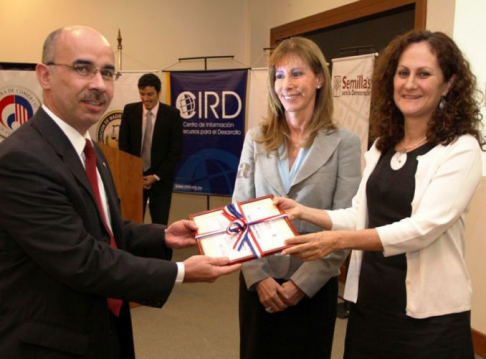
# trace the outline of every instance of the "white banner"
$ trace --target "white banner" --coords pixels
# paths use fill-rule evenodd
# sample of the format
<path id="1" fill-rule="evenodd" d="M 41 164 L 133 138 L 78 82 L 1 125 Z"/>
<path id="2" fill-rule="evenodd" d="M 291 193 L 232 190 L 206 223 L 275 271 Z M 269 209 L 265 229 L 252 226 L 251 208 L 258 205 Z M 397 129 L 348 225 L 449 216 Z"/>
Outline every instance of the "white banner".
<path id="1" fill-rule="evenodd" d="M 339 125 L 349 130 L 354 132 L 360 137 L 362 152 L 362 168 L 364 168 L 364 159 L 363 155 L 366 151 L 368 147 L 369 121 L 371 93 L 371 78 L 376 54 L 369 54 L 358 56 L 333 59 L 333 72 L 332 77 L 333 81 L 334 119 Z"/>
<path id="2" fill-rule="evenodd" d="M 29 70 L 21 71 L 0 70 L 0 142 L 24 123 L 27 122 L 42 104 L 42 90 L 37 80 L 35 71 Z"/>

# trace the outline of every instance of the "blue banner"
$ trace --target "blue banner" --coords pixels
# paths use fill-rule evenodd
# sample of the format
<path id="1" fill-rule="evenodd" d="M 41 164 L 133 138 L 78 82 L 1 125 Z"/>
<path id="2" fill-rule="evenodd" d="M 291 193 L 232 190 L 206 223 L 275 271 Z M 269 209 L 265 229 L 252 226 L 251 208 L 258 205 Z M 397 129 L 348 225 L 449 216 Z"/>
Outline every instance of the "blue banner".
<path id="1" fill-rule="evenodd" d="M 175 73 L 170 73 L 170 98 L 171 104 L 179 109 L 183 120 L 184 142 L 183 156 L 178 167 L 174 185 L 174 192 L 180 192 L 217 195 L 232 195 L 238 165 L 245 133 L 246 99 L 248 70 L 232 70 L 231 71 Z"/>

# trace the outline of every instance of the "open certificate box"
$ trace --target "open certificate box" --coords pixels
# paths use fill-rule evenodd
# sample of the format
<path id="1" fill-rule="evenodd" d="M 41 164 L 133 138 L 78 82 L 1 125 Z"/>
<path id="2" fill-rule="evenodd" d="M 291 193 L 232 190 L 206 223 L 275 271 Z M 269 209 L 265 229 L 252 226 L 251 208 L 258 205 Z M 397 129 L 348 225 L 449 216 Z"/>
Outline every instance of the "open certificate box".
<path id="1" fill-rule="evenodd" d="M 201 254 L 213 257 L 228 257 L 231 263 L 241 262 L 281 252 L 286 247 L 284 240 L 295 237 L 298 233 L 288 218 L 281 209 L 275 206 L 271 195 L 252 200 L 231 204 L 225 207 L 191 215 L 190 218 L 195 221 L 198 227 L 196 237 Z"/>

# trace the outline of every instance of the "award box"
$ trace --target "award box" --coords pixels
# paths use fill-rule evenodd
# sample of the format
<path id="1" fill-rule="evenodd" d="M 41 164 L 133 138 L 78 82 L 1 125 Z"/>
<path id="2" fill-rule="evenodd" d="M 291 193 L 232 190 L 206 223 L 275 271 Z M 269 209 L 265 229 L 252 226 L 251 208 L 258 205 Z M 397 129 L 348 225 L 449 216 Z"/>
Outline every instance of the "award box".
<path id="1" fill-rule="evenodd" d="M 298 235 L 297 231 L 283 210 L 273 204 L 273 195 L 269 195 L 250 200 L 231 204 L 227 206 L 190 215 L 191 219 L 195 221 L 198 227 L 196 237 L 201 254 L 213 257 L 228 257 L 231 263 L 242 262 L 278 253 L 288 246 L 283 242 Z"/>

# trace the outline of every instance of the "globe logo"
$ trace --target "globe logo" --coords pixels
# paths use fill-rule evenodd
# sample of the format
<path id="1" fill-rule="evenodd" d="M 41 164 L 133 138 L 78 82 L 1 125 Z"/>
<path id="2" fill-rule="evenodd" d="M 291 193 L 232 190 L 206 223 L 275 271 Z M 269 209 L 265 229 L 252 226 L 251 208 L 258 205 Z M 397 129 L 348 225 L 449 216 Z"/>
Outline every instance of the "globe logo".
<path id="1" fill-rule="evenodd" d="M 176 107 L 180 110 L 181 116 L 184 119 L 189 119 L 193 117 L 196 113 L 196 96 L 190 92 L 186 91 L 179 94 L 176 100 Z"/>
<path id="2" fill-rule="evenodd" d="M 236 170 L 238 166 L 239 158 L 227 151 L 212 148 L 199 151 L 186 159 L 180 167 L 177 173 L 174 188 L 174 192 L 187 192 L 226 195 L 232 195 L 236 176 Z"/>

